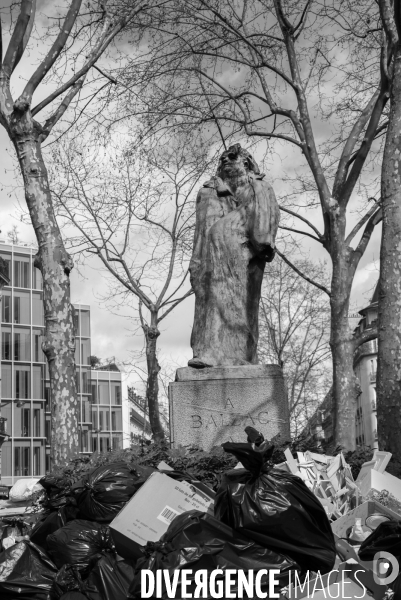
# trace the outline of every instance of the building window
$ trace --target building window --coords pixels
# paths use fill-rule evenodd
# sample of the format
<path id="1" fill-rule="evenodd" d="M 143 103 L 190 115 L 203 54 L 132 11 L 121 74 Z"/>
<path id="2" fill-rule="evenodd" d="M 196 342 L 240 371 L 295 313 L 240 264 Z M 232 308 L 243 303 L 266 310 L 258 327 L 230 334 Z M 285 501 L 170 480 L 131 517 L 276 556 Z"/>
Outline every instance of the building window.
<path id="1" fill-rule="evenodd" d="M 47 446 L 51 444 L 50 433 L 50 420 L 48 419 L 46 419 L 45 424 L 45 434 Z"/>
<path id="2" fill-rule="evenodd" d="M 109 391 L 109 383 L 107 382 L 99 382 L 98 385 L 98 403 L 101 404 L 110 404 Z"/>
<path id="3" fill-rule="evenodd" d="M 30 324 L 30 312 L 29 293 L 19 292 L 18 295 L 14 295 L 14 313 L 13 317 L 14 323 L 19 324 Z"/>
<path id="4" fill-rule="evenodd" d="M 34 266 L 33 267 L 32 272 L 33 286 L 32 284 L 33 289 L 38 290 L 42 290 L 43 288 L 43 282 L 42 275 L 40 270 Z"/>
<path id="5" fill-rule="evenodd" d="M 122 441 L 121 436 L 113 436 L 112 439 L 112 444 L 113 450 L 115 450 L 121 448 L 121 443 Z"/>
<path id="6" fill-rule="evenodd" d="M 105 453 L 111 450 L 110 436 L 104 436 L 100 435 L 99 438 L 99 449 L 100 453 Z"/>
<path id="7" fill-rule="evenodd" d="M 29 288 L 29 261 L 14 260 L 14 287 Z"/>
<path id="8" fill-rule="evenodd" d="M 21 437 L 30 437 L 31 434 L 30 429 L 31 429 L 30 424 L 30 420 L 31 412 L 30 408 L 22 408 L 21 411 Z"/>
<path id="9" fill-rule="evenodd" d="M 83 337 L 90 337 L 90 315 L 89 311 L 81 310 L 80 313 L 80 335 Z"/>
<path id="10" fill-rule="evenodd" d="M 121 431 L 122 429 L 122 411 L 120 410 L 112 410 L 111 415 L 112 432 L 113 431 Z"/>
<path id="11" fill-rule="evenodd" d="M 12 447 L 11 442 L 4 442 L 1 449 L 1 474 L 4 478 L 4 476 L 12 476 Z"/>
<path id="12" fill-rule="evenodd" d="M 35 408 L 33 411 L 33 433 L 34 437 L 41 437 L 41 410 Z"/>
<path id="13" fill-rule="evenodd" d="M 37 476 L 41 475 L 41 448 L 39 447 L 34 447 L 33 466 L 33 476 Z"/>
<path id="14" fill-rule="evenodd" d="M 30 396 L 29 392 L 30 388 L 30 376 L 29 367 L 23 367 L 15 370 L 15 396 L 18 400 L 19 398 L 24 399 L 28 399 Z"/>
<path id="15" fill-rule="evenodd" d="M 120 383 L 112 382 L 111 383 L 111 404 L 117 405 L 121 405 L 122 404 L 121 391 L 121 387 Z"/>
<path id="16" fill-rule="evenodd" d="M 101 409 L 99 412 L 99 429 L 102 431 L 109 431 L 110 429 L 110 414 L 108 409 Z"/>
<path id="17" fill-rule="evenodd" d="M 41 330 L 34 330 L 33 333 L 33 358 L 34 362 L 45 362 L 45 356 L 42 350 L 42 338 L 43 334 Z"/>
<path id="18" fill-rule="evenodd" d="M 90 375 L 89 371 L 85 370 L 82 369 L 82 385 L 81 392 L 85 394 L 89 394 L 91 391 L 91 384 Z"/>
<path id="19" fill-rule="evenodd" d="M 5 360 L 11 360 L 11 332 L 6 331 L 2 331 L 2 359 Z"/>
<path id="20" fill-rule="evenodd" d="M 18 297 L 14 297 L 14 323 L 18 323 L 17 324 L 21 322 L 20 317 L 20 298 Z"/>
<path id="21" fill-rule="evenodd" d="M 1 255 L 1 257 L 5 263 L 5 266 L 4 270 L 5 274 L 10 280 L 10 285 L 12 285 L 12 279 L 11 266 L 11 262 L 10 258 L 7 258 L 3 255 Z"/>
<path id="22" fill-rule="evenodd" d="M 43 293 L 32 293 L 32 321 L 34 325 L 43 325 L 44 323 Z"/>
<path id="23" fill-rule="evenodd" d="M 90 365 L 90 341 L 89 339 L 87 340 L 82 340 L 81 343 L 81 364 L 84 365 Z"/>
<path id="24" fill-rule="evenodd" d="M 91 403 L 87 400 L 82 400 L 81 405 L 81 422 L 88 423 L 92 422 L 91 421 Z"/>
<path id="25" fill-rule="evenodd" d="M 1 392 L 2 398 L 12 398 L 12 369 L 11 365 L 5 364 L 1 366 Z"/>
<path id="26" fill-rule="evenodd" d="M 11 323 L 11 296 L 8 294 L 4 293 L 2 299 L 2 322 L 7 323 Z"/>
<path id="27" fill-rule="evenodd" d="M 19 329 L 14 331 L 14 361 L 30 361 L 30 334 L 28 330 Z"/>
<path id="28" fill-rule="evenodd" d="M 81 440 L 80 449 L 81 447 L 81 452 L 89 452 L 89 434 L 88 430 L 81 430 L 80 435 Z"/>
<path id="29" fill-rule="evenodd" d="M 98 403 L 97 394 L 97 383 L 92 383 L 91 388 L 91 399 L 92 403 L 96 404 Z"/>
<path id="30" fill-rule="evenodd" d="M 30 476 L 30 446 L 16 446 L 14 449 L 14 475 L 19 476 Z"/>

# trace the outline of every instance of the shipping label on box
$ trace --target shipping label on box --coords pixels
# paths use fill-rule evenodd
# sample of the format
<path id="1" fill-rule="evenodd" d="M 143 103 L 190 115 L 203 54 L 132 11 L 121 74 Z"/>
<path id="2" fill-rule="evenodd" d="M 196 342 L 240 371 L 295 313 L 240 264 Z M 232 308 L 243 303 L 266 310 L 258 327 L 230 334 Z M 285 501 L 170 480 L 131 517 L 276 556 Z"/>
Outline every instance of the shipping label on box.
<path id="1" fill-rule="evenodd" d="M 154 542 L 159 540 L 175 517 L 180 514 L 192 510 L 206 512 L 213 507 L 212 490 L 209 497 L 206 491 L 201 490 L 187 482 L 179 482 L 163 474 L 157 472 L 152 474 L 144 484 L 119 513 L 111 523 L 110 527 L 117 550 L 122 556 L 126 556 L 132 551 L 132 555 L 138 555 L 138 551 L 149 541 Z"/>

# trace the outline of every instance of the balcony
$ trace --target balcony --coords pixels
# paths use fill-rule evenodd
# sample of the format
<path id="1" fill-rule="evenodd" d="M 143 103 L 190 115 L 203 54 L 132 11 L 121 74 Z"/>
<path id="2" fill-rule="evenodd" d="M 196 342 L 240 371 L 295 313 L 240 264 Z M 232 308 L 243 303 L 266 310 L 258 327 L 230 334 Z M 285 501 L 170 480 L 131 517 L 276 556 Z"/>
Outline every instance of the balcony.
<path id="1" fill-rule="evenodd" d="M 370 383 L 375 383 L 376 381 L 376 377 L 377 371 L 376 371 L 369 373 L 369 377 Z"/>
<path id="2" fill-rule="evenodd" d="M 6 423 L 7 419 L 8 418 L 0 417 L 0 434 L 7 435 L 6 428 Z"/>

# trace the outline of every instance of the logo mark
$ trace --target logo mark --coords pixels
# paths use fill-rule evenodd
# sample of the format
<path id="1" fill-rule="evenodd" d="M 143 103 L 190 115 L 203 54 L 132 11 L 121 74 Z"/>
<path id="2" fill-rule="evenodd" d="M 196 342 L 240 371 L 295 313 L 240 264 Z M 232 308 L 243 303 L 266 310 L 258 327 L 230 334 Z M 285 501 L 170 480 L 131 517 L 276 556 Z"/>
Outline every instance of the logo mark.
<path id="1" fill-rule="evenodd" d="M 381 552 L 376 553 L 373 560 L 373 577 L 376 584 L 383 585 L 388 585 L 395 581 L 398 576 L 399 572 L 399 564 L 396 558 L 390 553 L 383 551 L 379 551 Z"/>

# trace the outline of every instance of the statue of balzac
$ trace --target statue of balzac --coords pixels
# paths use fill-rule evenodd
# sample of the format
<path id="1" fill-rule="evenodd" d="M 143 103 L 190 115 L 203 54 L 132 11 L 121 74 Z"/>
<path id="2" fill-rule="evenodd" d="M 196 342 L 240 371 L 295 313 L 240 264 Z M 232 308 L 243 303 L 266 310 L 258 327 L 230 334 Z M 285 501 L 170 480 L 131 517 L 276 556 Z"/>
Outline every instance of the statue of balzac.
<path id="1" fill-rule="evenodd" d="M 258 315 L 263 275 L 266 262 L 273 260 L 275 239 L 279 221 L 279 208 L 272 187 L 266 182 L 252 156 L 237 143 L 221 154 L 216 175 L 202 187 L 198 194 L 196 204 L 196 221 L 193 252 L 190 264 L 190 277 L 195 296 L 195 314 L 191 340 L 193 356 L 187 365 L 198 368 L 221 366 L 257 364 Z"/>

